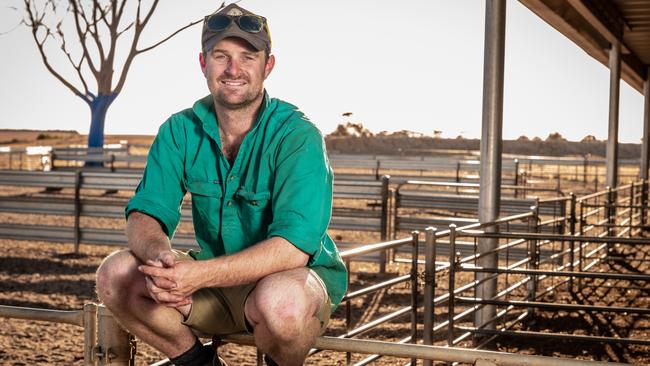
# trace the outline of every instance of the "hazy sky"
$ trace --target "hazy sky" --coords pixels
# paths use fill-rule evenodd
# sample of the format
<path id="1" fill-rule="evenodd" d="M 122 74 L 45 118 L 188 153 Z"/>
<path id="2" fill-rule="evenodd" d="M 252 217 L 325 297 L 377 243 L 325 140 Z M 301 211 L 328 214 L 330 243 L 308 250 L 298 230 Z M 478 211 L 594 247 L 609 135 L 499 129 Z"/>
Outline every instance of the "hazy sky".
<path id="1" fill-rule="evenodd" d="M 431 134 L 433 130 L 442 130 L 444 137 L 479 137 L 481 132 L 482 79 L 485 2 L 481 0 L 334 0 L 322 1 L 288 0 L 242 0 L 240 5 L 269 18 L 277 66 L 265 84 L 270 94 L 299 106 L 324 133 L 329 133 L 340 123 L 350 120 L 362 123 L 373 132 L 407 129 Z M 590 133 L 603 140 L 607 137 L 609 71 L 519 3 L 513 0 L 507 2 L 504 122 L 503 137 L 508 140 L 522 135 L 544 137 L 555 131 L 572 140 L 578 140 Z M 87 134 L 89 126 L 90 108 L 49 74 L 43 65 L 30 33 L 24 26 L 13 29 L 22 16 L 21 1 L 9 0 L 0 9 L 0 32 L 9 32 L 0 36 L 0 128 L 74 129 Z M 136 58 L 123 91 L 108 111 L 105 132 L 112 134 L 154 134 L 161 123 L 171 114 L 188 107 L 197 99 L 208 94 L 198 63 L 200 27 L 196 26 L 185 31 L 157 49 Z M 163 1 L 143 37 L 145 46 L 187 23 L 213 11 L 221 1 Z M 639 142 L 642 134 L 643 96 L 621 81 L 620 127 L 619 140 L 623 142 Z M 56 67 L 71 75 L 68 65 L 58 53 L 50 58 Z M 344 112 L 354 112 L 350 119 L 340 116 Z M 7 6 L 12 3 L 20 9 L 16 12 Z"/>

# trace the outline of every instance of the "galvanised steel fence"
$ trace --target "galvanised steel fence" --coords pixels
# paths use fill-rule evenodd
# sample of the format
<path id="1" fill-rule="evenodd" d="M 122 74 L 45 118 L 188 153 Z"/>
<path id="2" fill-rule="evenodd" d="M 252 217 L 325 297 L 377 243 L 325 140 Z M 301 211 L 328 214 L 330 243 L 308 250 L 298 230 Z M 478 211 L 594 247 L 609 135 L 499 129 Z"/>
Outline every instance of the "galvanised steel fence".
<path id="1" fill-rule="evenodd" d="M 647 229 L 645 218 L 647 207 L 643 192 L 647 190 L 647 182 L 637 182 L 578 198 L 572 194 L 568 197 L 557 199 L 568 205 L 566 217 L 543 219 L 536 207 L 531 212 L 500 219 L 491 223 L 460 226 L 452 225 L 446 230 L 427 229 L 425 244 L 424 344 L 432 344 L 433 339 L 446 339 L 448 346 L 473 344 L 474 347 L 481 347 L 501 336 L 553 339 L 557 340 L 650 346 L 648 339 L 620 334 L 585 334 L 561 333 L 525 330 L 525 326 L 543 311 L 553 311 L 597 313 L 609 317 L 617 315 L 637 317 L 637 321 L 650 318 L 650 310 L 624 294 L 637 293 L 642 298 L 650 280 L 647 255 L 649 242 L 637 235 Z M 478 238 L 493 238 L 498 240 L 498 245 L 488 252 L 460 253 L 458 243 L 462 241 L 475 249 Z M 489 281 L 496 282 L 496 290 L 488 299 L 477 296 L 478 288 Z M 492 306 L 494 316 L 477 325 L 474 317 L 478 310 Z M 479 267 L 478 259 L 490 255 L 498 256 L 498 266 L 494 268 Z M 624 295 L 618 301 L 604 300 L 598 295 L 615 289 Z M 441 257 L 436 251 L 442 239 L 449 242 L 449 250 Z M 436 307 L 447 309 L 447 315 L 434 322 Z M 517 248 L 528 253 L 526 257 L 515 256 Z M 547 225 L 562 229 L 554 232 L 542 229 Z M 554 298 L 559 294 L 569 294 L 560 301 Z M 558 227 L 555 223 L 565 220 L 566 225 Z M 493 226 L 498 230 L 487 230 Z"/>

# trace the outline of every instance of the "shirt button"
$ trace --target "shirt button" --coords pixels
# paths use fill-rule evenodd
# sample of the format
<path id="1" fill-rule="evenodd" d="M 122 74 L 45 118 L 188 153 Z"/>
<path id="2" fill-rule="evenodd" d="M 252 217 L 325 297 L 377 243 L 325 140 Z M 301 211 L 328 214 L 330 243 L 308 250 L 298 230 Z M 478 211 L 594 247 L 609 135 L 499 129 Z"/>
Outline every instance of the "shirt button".
<path id="1" fill-rule="evenodd" d="M 232 201 L 230 199 L 227 203 L 227 206 L 231 206 L 232 205 Z"/>
<path id="2" fill-rule="evenodd" d="M 214 180 L 213 183 L 213 184 L 217 184 L 220 182 L 218 180 Z"/>
<path id="3" fill-rule="evenodd" d="M 234 179 L 234 176 L 230 176 L 229 179 L 231 181 L 235 180 Z"/>

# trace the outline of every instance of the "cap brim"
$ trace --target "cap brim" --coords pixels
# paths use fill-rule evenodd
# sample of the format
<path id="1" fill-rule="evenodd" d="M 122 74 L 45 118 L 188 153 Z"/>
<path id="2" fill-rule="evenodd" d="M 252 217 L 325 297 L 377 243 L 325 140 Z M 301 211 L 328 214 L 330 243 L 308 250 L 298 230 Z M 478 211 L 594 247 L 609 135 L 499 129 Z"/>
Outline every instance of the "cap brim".
<path id="1" fill-rule="evenodd" d="M 259 51 L 266 50 L 266 42 L 255 34 L 244 31 L 240 29 L 236 26 L 232 27 L 232 25 L 230 28 L 220 32 L 215 32 L 204 44 L 204 53 L 212 50 L 217 43 L 222 40 L 229 37 L 234 37 L 242 39 L 248 42 L 255 50 Z"/>

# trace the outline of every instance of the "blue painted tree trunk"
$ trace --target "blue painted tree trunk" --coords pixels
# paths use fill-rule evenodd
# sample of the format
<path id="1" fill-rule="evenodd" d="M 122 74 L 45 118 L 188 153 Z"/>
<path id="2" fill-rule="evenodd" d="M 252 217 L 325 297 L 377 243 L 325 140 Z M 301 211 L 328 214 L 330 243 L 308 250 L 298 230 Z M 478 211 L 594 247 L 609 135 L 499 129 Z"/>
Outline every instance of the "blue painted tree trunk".
<path id="1" fill-rule="evenodd" d="M 111 94 L 98 94 L 89 105 L 91 110 L 91 124 L 88 137 L 88 148 L 97 147 L 103 147 L 104 141 L 104 129 L 106 113 L 108 109 L 117 96 L 116 92 Z"/>
<path id="2" fill-rule="evenodd" d="M 88 148 L 102 148 L 104 143 L 104 131 L 106 112 L 119 93 L 113 93 L 111 94 L 99 94 L 91 100 L 93 101 L 88 104 L 91 110 L 91 123 L 88 138 Z M 97 163 L 87 162 L 86 165 L 91 166 L 101 165 L 101 163 Z"/>

